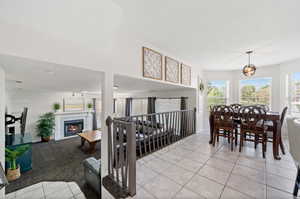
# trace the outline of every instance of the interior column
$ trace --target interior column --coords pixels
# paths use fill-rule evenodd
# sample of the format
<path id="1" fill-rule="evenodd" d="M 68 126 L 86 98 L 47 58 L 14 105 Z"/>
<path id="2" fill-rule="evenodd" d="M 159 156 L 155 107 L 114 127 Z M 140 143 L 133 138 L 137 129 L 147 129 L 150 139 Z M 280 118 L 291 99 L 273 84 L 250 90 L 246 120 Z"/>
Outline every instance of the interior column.
<path id="1" fill-rule="evenodd" d="M 3 167 L 5 166 L 5 151 L 4 153 L 5 145 L 5 73 L 3 69 L 0 65 L 0 161 Z M 4 198 L 4 192 L 5 194 L 4 187 L 1 191 L 0 189 L 0 197 L 1 199 Z"/>
<path id="2" fill-rule="evenodd" d="M 114 86 L 113 73 L 111 72 L 105 72 L 103 75 L 101 87 L 102 87 L 101 95 L 102 95 L 101 101 L 102 101 L 101 123 L 102 134 L 101 143 L 101 177 L 107 176 L 108 172 L 108 141 L 107 128 L 106 123 L 105 123 L 108 116 L 112 116 L 113 112 L 113 84 Z"/>

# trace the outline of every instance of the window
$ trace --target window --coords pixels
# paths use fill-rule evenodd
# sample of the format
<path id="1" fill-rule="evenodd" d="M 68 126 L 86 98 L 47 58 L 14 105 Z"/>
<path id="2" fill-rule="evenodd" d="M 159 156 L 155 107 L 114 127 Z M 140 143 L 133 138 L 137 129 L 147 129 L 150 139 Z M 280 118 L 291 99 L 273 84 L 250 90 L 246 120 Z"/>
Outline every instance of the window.
<path id="1" fill-rule="evenodd" d="M 291 107 L 291 110 L 289 110 L 293 113 L 300 113 L 300 72 L 299 72 L 291 74 L 290 87 L 289 89 L 286 89 L 291 92 L 288 92 L 289 98 L 289 107 Z"/>
<path id="2" fill-rule="evenodd" d="M 159 97 L 156 101 L 156 111 L 157 113 L 164 112 L 175 111 L 180 110 L 180 99 L 159 99 Z"/>
<path id="3" fill-rule="evenodd" d="M 208 95 L 207 93 L 208 101 L 208 106 L 217 105 L 227 104 L 228 95 L 228 91 L 229 85 L 228 87 L 229 82 L 224 80 L 216 80 L 214 81 L 209 81 L 208 84 Z"/>
<path id="4" fill-rule="evenodd" d="M 258 78 L 254 79 L 240 80 L 240 104 L 245 105 L 262 104 L 270 106 L 271 104 L 271 90 L 272 78 Z"/>
<path id="5" fill-rule="evenodd" d="M 148 100 L 146 99 L 133 99 L 132 102 L 132 110 L 131 115 L 138 115 L 147 114 L 147 108 Z"/>

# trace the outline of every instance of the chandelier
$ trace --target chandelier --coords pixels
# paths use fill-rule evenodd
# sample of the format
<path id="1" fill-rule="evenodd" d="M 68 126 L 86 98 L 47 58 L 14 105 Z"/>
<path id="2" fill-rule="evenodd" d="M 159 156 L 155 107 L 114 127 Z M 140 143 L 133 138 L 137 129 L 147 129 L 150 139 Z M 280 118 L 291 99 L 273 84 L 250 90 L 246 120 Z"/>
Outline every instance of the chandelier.
<path id="1" fill-rule="evenodd" d="M 243 70 L 243 74 L 248 77 L 253 76 L 255 74 L 256 70 L 256 69 L 255 65 L 251 64 L 250 61 L 250 54 L 254 52 L 252 51 L 247 51 L 246 54 L 248 54 L 248 64 L 244 66 Z"/>

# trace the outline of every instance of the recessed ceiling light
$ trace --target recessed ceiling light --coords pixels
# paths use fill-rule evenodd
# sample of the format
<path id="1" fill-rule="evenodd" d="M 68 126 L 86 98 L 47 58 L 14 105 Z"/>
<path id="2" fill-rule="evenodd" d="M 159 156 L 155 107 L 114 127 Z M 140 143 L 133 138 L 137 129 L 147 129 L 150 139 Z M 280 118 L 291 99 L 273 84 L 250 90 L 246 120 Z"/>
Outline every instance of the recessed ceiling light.
<path id="1" fill-rule="evenodd" d="M 23 82 L 20 80 L 19 80 L 14 81 L 18 84 L 22 84 Z"/>

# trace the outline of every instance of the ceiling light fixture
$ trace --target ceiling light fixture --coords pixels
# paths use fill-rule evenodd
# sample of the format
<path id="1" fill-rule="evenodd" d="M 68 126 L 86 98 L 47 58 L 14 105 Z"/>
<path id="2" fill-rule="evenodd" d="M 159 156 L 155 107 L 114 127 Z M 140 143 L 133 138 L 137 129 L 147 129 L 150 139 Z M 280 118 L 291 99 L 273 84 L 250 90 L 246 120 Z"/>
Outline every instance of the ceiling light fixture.
<path id="1" fill-rule="evenodd" d="M 254 75 L 256 71 L 256 66 L 250 63 L 250 54 L 254 52 L 252 51 L 247 51 L 246 54 L 248 54 L 248 64 L 244 66 L 243 70 L 243 74 L 248 77 L 250 77 Z"/>

